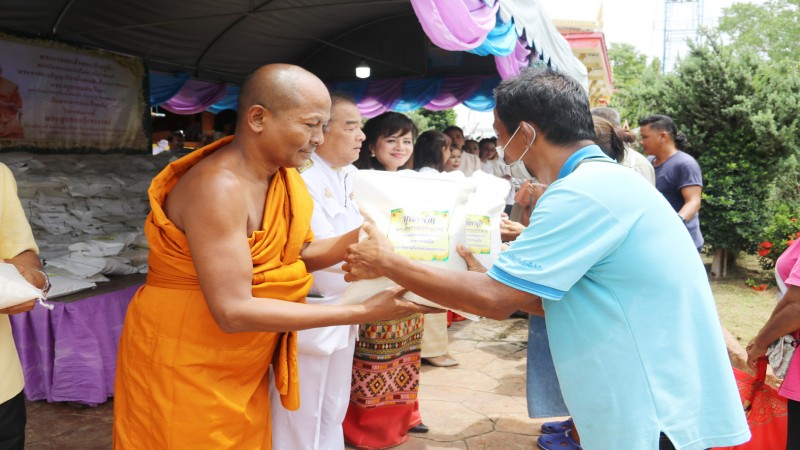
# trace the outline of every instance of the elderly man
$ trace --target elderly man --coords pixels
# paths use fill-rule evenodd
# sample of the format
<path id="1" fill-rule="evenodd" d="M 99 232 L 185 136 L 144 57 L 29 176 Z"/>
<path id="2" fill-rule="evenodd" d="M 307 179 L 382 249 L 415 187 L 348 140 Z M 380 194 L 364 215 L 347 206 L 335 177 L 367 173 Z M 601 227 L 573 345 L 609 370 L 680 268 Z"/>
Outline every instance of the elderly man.
<path id="1" fill-rule="evenodd" d="M 272 449 L 268 373 L 270 363 L 275 374 L 275 385 L 285 408 L 298 409 L 299 400 L 295 330 L 324 326 L 352 324 L 428 311 L 396 299 L 397 292 L 384 292 L 360 306 L 306 305 L 304 301 L 313 281 L 310 272 L 336 264 L 342 259 L 346 245 L 356 241 L 358 229 L 339 237 L 315 241 L 310 226 L 313 204 L 303 181 L 295 168 L 303 165 L 323 141 L 322 128 L 330 116 L 331 101 L 326 86 L 313 74 L 297 66 L 279 64 L 260 67 L 245 80 L 240 93 L 237 133 L 177 160 L 155 177 L 149 191 L 152 211 L 144 225 L 150 247 L 148 282 L 135 295 L 127 312 L 120 344 L 115 391 L 114 443 L 116 448 L 159 449 Z"/>
<path id="2" fill-rule="evenodd" d="M 548 186 L 532 214 L 530 224 L 487 273 L 447 271 L 416 263 L 392 252 L 387 240 L 373 226 L 365 225 L 371 239 L 349 247 L 347 260 L 348 279 L 386 276 L 415 293 L 449 307 L 501 319 L 520 309 L 545 316 L 553 359 L 565 401 L 580 431 L 584 449 L 701 449 L 745 443 L 749 435 L 703 264 L 682 224 L 663 197 L 635 172 L 614 163 L 590 140 L 595 136 L 586 92 L 573 78 L 548 70 L 527 69 L 516 79 L 503 81 L 496 90 L 495 129 L 511 175 L 522 179 L 534 175 Z M 459 251 L 475 266 L 462 246 Z"/>
<path id="3" fill-rule="evenodd" d="M 0 449 L 19 450 L 24 449 L 26 417 L 25 399 L 22 391 L 24 383 L 22 370 L 14 343 L 8 315 L 29 311 L 34 307 L 35 299 L 28 302 L 5 309 L 0 309 Z M 40 288 L 48 287 L 47 277 L 41 270 L 41 262 L 38 257 L 38 248 L 17 194 L 16 183 L 9 168 L 0 162 L 0 260 L 15 265 L 28 282 Z"/>
<path id="4" fill-rule="evenodd" d="M 296 411 L 289 411 L 281 407 L 276 388 L 272 388 L 272 404 L 273 446 L 278 449 L 338 450 L 344 448 L 343 421 L 349 404 L 351 373 L 357 328 L 350 326 L 334 326 L 298 331 L 298 367 L 300 374 L 301 407 Z M 330 119 L 325 130 L 325 140 L 299 170 L 314 201 L 311 228 L 316 238 L 329 238 L 343 235 L 361 226 L 363 219 L 351 197 L 353 185 L 352 173 L 358 170 L 351 164 L 357 159 L 365 136 L 361 129 L 361 115 L 353 99 L 333 93 Z M 348 283 L 344 281 L 342 267 L 338 264 L 313 273 L 314 281 L 306 303 L 332 305 L 337 303 Z"/>

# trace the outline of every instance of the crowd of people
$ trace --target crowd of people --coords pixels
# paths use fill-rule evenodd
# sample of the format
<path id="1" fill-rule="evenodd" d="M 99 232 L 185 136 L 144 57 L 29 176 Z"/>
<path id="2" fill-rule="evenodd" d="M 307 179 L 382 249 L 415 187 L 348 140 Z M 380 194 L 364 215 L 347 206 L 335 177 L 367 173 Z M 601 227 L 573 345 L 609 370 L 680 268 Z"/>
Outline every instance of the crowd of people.
<path id="1" fill-rule="evenodd" d="M 530 314 L 527 362 L 527 398 L 530 417 L 570 416 L 569 420 L 544 423 L 538 445 L 543 449 L 704 449 L 746 443 L 750 435 L 730 365 L 709 283 L 699 253 L 703 245 L 699 215 L 702 186 L 701 168 L 685 150 L 689 144 L 670 117 L 658 114 L 639 121 L 640 144 L 647 158 L 633 148 L 637 136 L 620 125 L 619 113 L 610 108 L 590 109 L 586 92 L 573 78 L 547 69 L 529 69 L 495 89 L 495 137 L 468 141 L 459 127 L 421 132 L 406 115 L 389 111 L 364 122 L 353 98 L 330 92 L 318 78 L 298 66 L 275 64 L 256 69 L 241 86 L 236 132 L 176 160 L 154 179 L 149 192 L 152 209 L 145 226 L 150 248 L 148 279 L 129 305 L 119 347 L 114 404 L 114 444 L 118 449 L 251 448 L 302 449 L 387 448 L 406 442 L 409 432 L 428 432 L 420 413 L 418 393 L 421 363 L 450 368 L 459 362 L 448 353 L 447 307 L 498 320 L 520 313 Z M 463 245 L 458 250 L 470 271 L 439 270 L 394 253 L 386 237 L 363 219 L 353 199 L 353 173 L 359 170 L 406 170 L 428 173 L 485 171 L 508 181 L 507 209 L 501 227 L 505 247 L 492 267 L 482 267 Z M 0 448 L 22 449 L 25 415 L 21 374 L 6 315 L 32 309 L 31 302 L 0 313 L 0 366 L 14 375 L 0 378 Z M 0 211 L 0 256 L 13 263 L 33 285 L 45 286 L 35 243 L 21 210 L 10 173 L 0 164 L 3 207 Z M 747 350 L 753 365 L 774 339 L 800 329 L 800 246 L 794 244 L 778 262 L 779 278 L 786 286 L 775 312 Z M 402 287 L 378 293 L 359 306 L 338 304 L 349 281 L 386 276 Z M 800 427 L 800 359 L 794 359 L 781 392 L 790 399 L 791 442 L 796 446 Z M 406 290 L 439 303 L 440 310 L 400 299 Z"/>

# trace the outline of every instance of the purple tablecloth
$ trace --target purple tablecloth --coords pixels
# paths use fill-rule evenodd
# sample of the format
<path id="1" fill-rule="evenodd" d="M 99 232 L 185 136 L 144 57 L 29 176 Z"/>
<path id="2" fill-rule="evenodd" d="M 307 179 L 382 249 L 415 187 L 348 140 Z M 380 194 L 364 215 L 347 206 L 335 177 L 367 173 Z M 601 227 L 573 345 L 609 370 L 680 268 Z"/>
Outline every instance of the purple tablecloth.
<path id="1" fill-rule="evenodd" d="M 49 310 L 38 305 L 30 312 L 10 316 L 13 335 L 22 364 L 25 380 L 24 394 L 31 400 L 46 400 L 50 402 L 78 402 L 94 406 L 107 401 L 108 397 L 113 396 L 117 350 L 125 314 L 129 303 L 139 286 L 134 286 L 69 303 L 53 302 L 55 309 Z"/>

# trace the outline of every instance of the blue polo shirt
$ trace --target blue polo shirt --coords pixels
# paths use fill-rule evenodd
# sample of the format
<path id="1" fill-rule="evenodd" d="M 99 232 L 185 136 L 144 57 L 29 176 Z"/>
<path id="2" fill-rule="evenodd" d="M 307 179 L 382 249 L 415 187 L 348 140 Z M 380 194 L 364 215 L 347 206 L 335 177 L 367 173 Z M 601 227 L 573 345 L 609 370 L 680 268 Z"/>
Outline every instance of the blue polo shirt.
<path id="1" fill-rule="evenodd" d="M 566 161 L 556 182 L 552 184 L 538 202 L 527 228 L 488 272 L 498 282 L 542 297 L 551 351 L 565 402 L 578 425 L 584 449 L 658 449 L 659 433 L 664 432 L 678 449 L 700 449 L 736 445 L 747 441 L 750 436 L 729 361 L 706 272 L 689 234 L 664 197 L 640 175 L 620 165 L 600 162 L 609 160 L 596 145 L 581 148 Z"/>

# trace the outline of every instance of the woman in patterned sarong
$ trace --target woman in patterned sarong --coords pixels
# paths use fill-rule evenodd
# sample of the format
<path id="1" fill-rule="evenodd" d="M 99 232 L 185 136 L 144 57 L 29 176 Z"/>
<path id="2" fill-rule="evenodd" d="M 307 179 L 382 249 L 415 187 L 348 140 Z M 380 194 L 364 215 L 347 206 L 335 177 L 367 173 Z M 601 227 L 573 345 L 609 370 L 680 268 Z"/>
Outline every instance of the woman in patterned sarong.
<path id="1" fill-rule="evenodd" d="M 418 397 L 420 366 L 420 346 L 423 330 L 423 314 L 414 314 L 398 319 L 361 324 L 354 356 L 350 402 L 343 426 L 345 439 L 348 444 L 359 449 L 381 449 L 395 446 L 408 441 L 408 431 L 424 432 L 428 429 L 423 425 L 418 406 Z M 416 138 L 417 130 L 413 122 L 401 113 L 387 112 L 368 121 L 363 130 L 366 136 L 359 159 L 355 164 L 360 169 L 395 171 L 406 166 L 413 152 L 413 143 Z"/>

